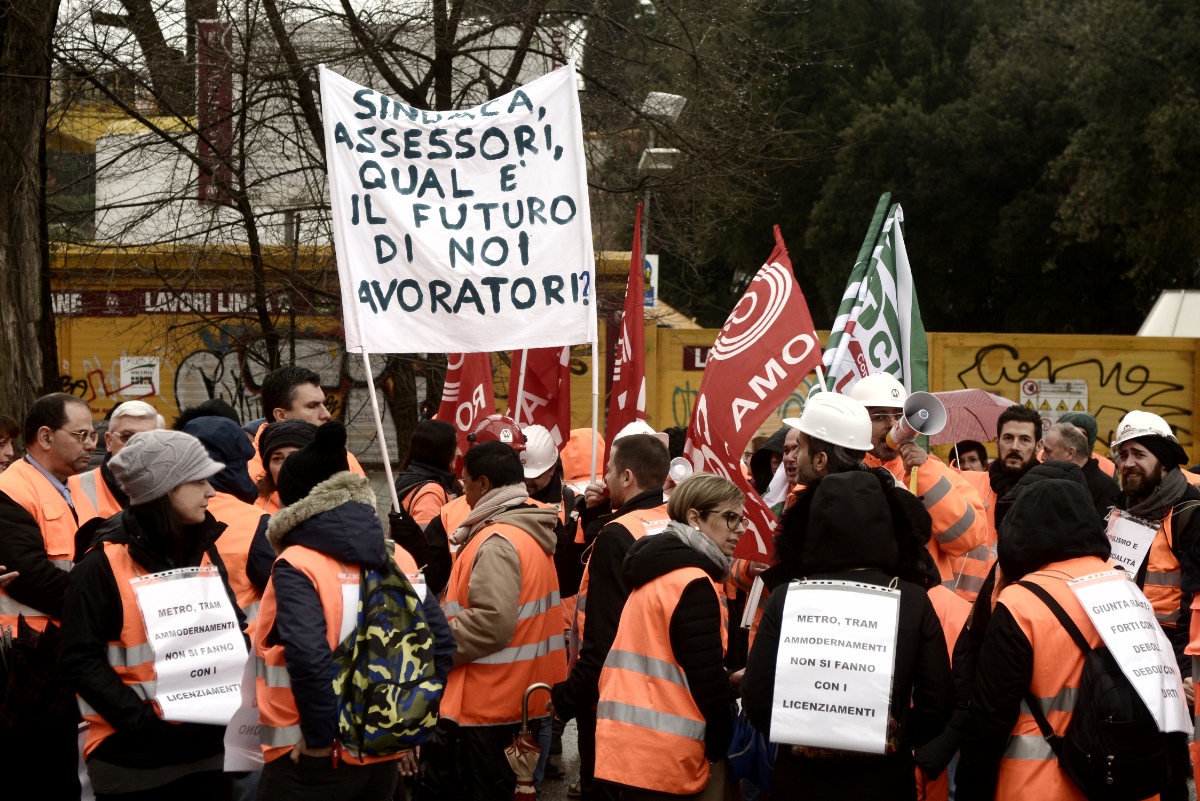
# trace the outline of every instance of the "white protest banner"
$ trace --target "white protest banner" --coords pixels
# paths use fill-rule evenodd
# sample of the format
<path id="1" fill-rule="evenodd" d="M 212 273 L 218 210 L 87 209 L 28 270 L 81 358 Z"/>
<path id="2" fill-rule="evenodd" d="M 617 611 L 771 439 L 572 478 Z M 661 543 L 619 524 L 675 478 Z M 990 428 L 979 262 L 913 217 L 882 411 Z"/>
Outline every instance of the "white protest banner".
<path id="1" fill-rule="evenodd" d="M 383 353 L 500 351 L 583 343 L 595 340 L 594 264 L 584 149 L 574 66 L 570 63 L 520 88 L 472 109 L 434 112 L 417 109 L 322 68 L 320 76 L 334 236 L 341 288 L 347 350 Z"/>
<path id="2" fill-rule="evenodd" d="M 885 753 L 888 736 L 892 676 L 894 669 L 900 591 L 874 585 L 840 581 L 797 581 L 787 587 L 777 660 L 770 737 L 771 742 L 881 754 Z"/>
<path id="3" fill-rule="evenodd" d="M 1147 556 L 1159 527 L 1127 514 L 1114 508 L 1107 518 L 1107 533 L 1111 547 L 1111 559 L 1132 576 L 1136 575 Z"/>
<path id="4" fill-rule="evenodd" d="M 257 772 L 262 770 L 264 761 L 260 744 L 259 721 L 254 665 L 256 660 L 250 655 L 243 672 L 240 695 L 242 703 L 227 725 L 224 737 L 224 772 Z"/>
<path id="5" fill-rule="evenodd" d="M 240 706 L 240 689 L 248 655 L 243 636 L 237 624 L 233 605 L 215 566 L 171 570 L 130 579 L 141 612 L 148 640 L 153 650 L 156 679 L 155 697 L 165 721 L 226 725 Z"/>
<path id="6" fill-rule="evenodd" d="M 1145 703 L 1162 732 L 1192 732 L 1193 728 L 1173 647 L 1155 618 L 1152 606 L 1131 578 L 1121 571 L 1107 571 L 1072 580 L 1068 584 L 1119 665 Z"/>

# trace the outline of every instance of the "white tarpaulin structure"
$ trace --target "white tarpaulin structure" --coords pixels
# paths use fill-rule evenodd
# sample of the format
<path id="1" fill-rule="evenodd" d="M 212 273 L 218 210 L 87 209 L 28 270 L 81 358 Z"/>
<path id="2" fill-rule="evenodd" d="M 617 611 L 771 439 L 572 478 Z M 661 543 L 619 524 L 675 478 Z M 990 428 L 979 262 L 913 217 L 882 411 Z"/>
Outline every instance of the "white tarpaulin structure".
<path id="1" fill-rule="evenodd" d="M 342 298 L 347 350 L 376 353 L 475 352 L 572 345 L 596 340 L 595 278 L 585 160 L 574 67 L 570 64 L 476 108 L 439 112 L 419 110 L 321 68 L 321 89 L 334 236 Z"/>

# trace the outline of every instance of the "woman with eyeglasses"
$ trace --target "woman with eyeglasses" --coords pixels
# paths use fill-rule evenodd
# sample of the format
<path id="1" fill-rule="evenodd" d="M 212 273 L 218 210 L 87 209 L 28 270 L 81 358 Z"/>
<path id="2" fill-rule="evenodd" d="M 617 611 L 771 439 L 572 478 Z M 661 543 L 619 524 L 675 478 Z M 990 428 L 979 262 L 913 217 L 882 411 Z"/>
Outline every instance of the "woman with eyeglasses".
<path id="1" fill-rule="evenodd" d="M 622 613 L 617 633 L 601 674 L 596 733 L 595 778 L 617 785 L 622 799 L 722 798 L 725 784 L 725 759 L 732 735 L 734 696 L 723 661 L 727 643 L 728 617 L 722 585 L 728 576 L 731 555 L 748 525 L 743 513 L 745 497 L 732 481 L 707 473 L 694 473 L 678 484 L 668 503 L 669 524 L 662 533 L 635 541 L 623 565 L 624 579 L 632 591 Z"/>

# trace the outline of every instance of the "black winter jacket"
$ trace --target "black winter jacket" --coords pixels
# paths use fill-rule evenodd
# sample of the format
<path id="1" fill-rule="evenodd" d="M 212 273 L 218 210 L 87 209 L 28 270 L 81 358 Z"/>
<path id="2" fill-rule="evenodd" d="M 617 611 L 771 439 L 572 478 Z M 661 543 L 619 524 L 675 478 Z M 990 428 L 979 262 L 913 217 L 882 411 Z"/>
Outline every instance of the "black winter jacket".
<path id="1" fill-rule="evenodd" d="M 636 540 L 624 525 L 611 521 L 629 512 L 655 508 L 663 504 L 663 491 L 656 489 L 637 494 L 616 512 L 610 515 L 590 546 L 591 554 L 586 561 L 589 580 L 584 637 L 577 662 L 565 681 L 555 685 L 550 696 L 557 714 L 561 720 L 569 720 L 592 708 L 598 700 L 600 674 L 617 632 L 622 610 L 632 589 L 625 577 L 623 566 Z"/>
<path id="2" fill-rule="evenodd" d="M 124 768 L 143 770 L 185 765 L 223 754 L 224 727 L 198 724 L 168 724 L 158 717 L 151 706 L 125 685 L 108 663 L 106 644 L 120 638 L 123 620 L 123 607 L 113 571 L 102 547 L 94 547 L 79 560 L 70 574 L 70 587 L 66 595 L 59 664 L 60 677 L 117 730 L 94 750 L 89 759 Z M 198 567 L 205 552 L 220 572 L 240 626 L 246 625 L 214 543 L 227 526 L 206 513 L 205 523 L 184 527 L 185 538 L 194 545 L 192 553 L 181 559 L 172 558 L 154 532 L 144 530 L 131 510 L 126 510 L 107 520 L 96 533 L 95 542 L 129 543 L 130 557 L 142 568 L 152 573 L 183 567 Z"/>
<path id="3" fill-rule="evenodd" d="M 772 798 L 838 799 L 915 799 L 914 764 L 912 750 L 940 734 L 951 714 L 955 698 L 946 643 L 938 617 L 923 588 L 904 581 L 897 582 L 901 593 L 892 695 L 891 715 L 899 725 L 900 739 L 895 753 L 884 756 L 850 753 L 838 758 L 815 758 L 796 755 L 790 746 L 780 745 L 775 768 Z M 767 602 L 741 684 L 743 708 L 754 727 L 765 734 L 770 731 L 776 664 L 786 589 L 772 593 Z M 872 568 L 815 574 L 809 578 L 860 582 L 886 586 L 894 579 L 881 570 Z"/>
<path id="4" fill-rule="evenodd" d="M 735 712 L 734 696 L 723 661 L 724 657 L 721 638 L 722 617 L 719 600 L 710 581 L 697 578 L 685 587 L 669 624 L 670 642 L 675 659 L 684 672 L 691 695 L 706 722 L 705 756 L 712 763 L 726 756 L 732 739 L 733 716 Z M 682 567 L 697 567 L 706 571 L 718 584 L 725 578 L 712 562 L 675 535 L 666 532 L 656 536 L 645 537 L 633 543 L 623 564 L 623 579 L 632 591 Z M 591 628 L 591 593 L 589 589 L 589 611 L 587 629 Z"/>
<path id="5" fill-rule="evenodd" d="M 267 645 L 282 644 L 302 733 L 311 748 L 327 748 L 337 736 L 337 699 L 332 682 L 335 670 L 318 592 L 308 577 L 281 557 L 275 560 L 271 575 L 276 601 L 276 618 L 272 631 L 265 633 Z M 385 561 L 383 529 L 374 507 L 374 494 L 365 478 L 343 471 L 315 487 L 304 499 L 275 513 L 268 528 L 268 540 L 281 552 L 290 545 L 299 545 L 324 553 L 346 564 L 378 569 Z M 427 591 L 423 606 L 427 622 L 434 636 L 434 659 L 438 677 L 444 680 L 451 670 L 456 641 L 433 592 Z"/>

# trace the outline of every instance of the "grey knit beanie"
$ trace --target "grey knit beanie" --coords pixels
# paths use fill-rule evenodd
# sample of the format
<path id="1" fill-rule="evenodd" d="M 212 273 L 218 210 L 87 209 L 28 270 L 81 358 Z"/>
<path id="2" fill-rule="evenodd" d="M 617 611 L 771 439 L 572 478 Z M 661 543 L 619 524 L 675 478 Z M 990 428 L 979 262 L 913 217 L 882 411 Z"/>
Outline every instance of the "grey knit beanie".
<path id="1" fill-rule="evenodd" d="M 110 460 L 109 467 L 129 497 L 131 507 L 151 502 L 164 496 L 182 484 L 209 478 L 221 471 L 226 466 L 211 459 L 202 443 L 193 435 L 171 430 L 156 430 L 135 434 L 120 452 Z"/>

